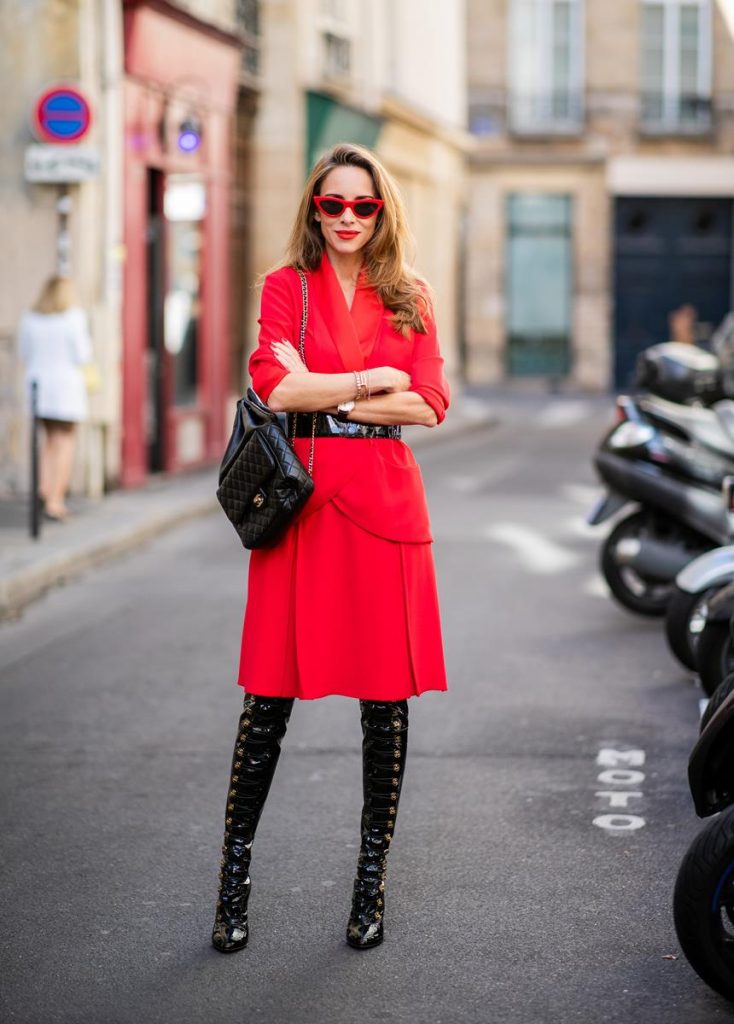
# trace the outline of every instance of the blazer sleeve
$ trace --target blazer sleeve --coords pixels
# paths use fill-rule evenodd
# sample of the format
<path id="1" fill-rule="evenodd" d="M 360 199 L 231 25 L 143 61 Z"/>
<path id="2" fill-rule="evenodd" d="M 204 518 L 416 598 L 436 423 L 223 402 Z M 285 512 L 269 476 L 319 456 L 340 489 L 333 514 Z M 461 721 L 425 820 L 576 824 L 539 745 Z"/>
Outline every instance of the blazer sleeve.
<path id="1" fill-rule="evenodd" d="M 411 390 L 421 395 L 436 413 L 438 423 L 442 422 L 450 403 L 450 388 L 444 372 L 444 360 L 440 351 L 435 320 L 432 309 L 425 318 L 427 330 L 425 334 L 414 331 L 413 357 L 411 367 Z"/>
<path id="2" fill-rule="evenodd" d="M 271 342 L 284 338 L 297 347 L 298 343 L 297 330 L 294 338 L 294 318 L 298 315 L 294 303 L 294 296 L 285 271 L 277 271 L 266 277 L 261 296 L 258 343 L 248 360 L 248 370 L 252 380 L 252 387 L 261 399 L 267 403 L 271 392 L 290 371 L 278 362 L 271 348 Z"/>

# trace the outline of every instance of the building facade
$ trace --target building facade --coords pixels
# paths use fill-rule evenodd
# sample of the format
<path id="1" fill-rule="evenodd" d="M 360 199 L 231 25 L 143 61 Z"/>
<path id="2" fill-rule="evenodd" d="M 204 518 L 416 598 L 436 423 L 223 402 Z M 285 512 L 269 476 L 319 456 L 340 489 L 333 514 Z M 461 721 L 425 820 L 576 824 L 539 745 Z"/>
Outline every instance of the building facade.
<path id="1" fill-rule="evenodd" d="M 257 200 L 253 208 L 253 267 L 259 274 L 280 260 L 307 171 L 321 152 L 337 141 L 353 141 L 373 147 L 400 184 L 415 242 L 415 266 L 432 284 L 438 296 L 438 325 L 449 377 L 457 383 L 461 369 L 461 228 L 466 200 L 465 162 L 470 139 L 466 130 L 466 12 L 463 0 L 437 0 L 429 5 L 415 0 L 272 0 L 262 5 L 262 91 L 255 127 L 253 159 L 253 187 Z M 250 316 L 251 334 L 242 352 L 243 363 L 254 342 L 257 295 L 253 291 Z"/>
<path id="2" fill-rule="evenodd" d="M 628 386 L 638 351 L 669 336 L 669 315 L 684 304 L 696 307 L 698 341 L 704 342 L 732 305 L 732 198 L 734 194 L 734 11 L 726 0 L 526 0 L 468 0 L 469 126 L 477 145 L 470 158 L 470 208 L 467 237 L 467 366 L 470 381 L 495 383 L 520 378 L 540 378 L 594 390 Z"/>
<path id="3" fill-rule="evenodd" d="M 466 207 L 466 16 L 464 1 L 372 0 L 42 0 L 31 7 L 0 0 L 7 46 L 0 77 L 7 98 L 2 117 L 11 144 L 2 150 L 2 200 L 7 232 L 0 244 L 5 268 L 0 296 L 0 493 L 24 492 L 29 480 L 29 424 L 16 345 L 16 323 L 57 263 L 60 186 L 29 183 L 23 175 L 25 149 L 34 142 L 29 119 L 36 98 L 51 84 L 62 82 L 83 88 L 92 108 L 92 128 L 84 142 L 98 154 L 98 173 L 67 187 L 71 269 L 90 322 L 103 387 L 90 397 L 90 417 L 80 431 L 72 490 L 97 496 L 117 486 L 136 487 L 158 472 L 175 472 L 218 462 L 228 436 L 234 403 L 247 383 L 247 360 L 255 342 L 259 295 L 254 283 L 281 255 L 307 170 L 319 153 L 339 139 L 374 145 L 402 187 L 415 240 L 415 264 L 437 291 L 439 327 L 450 376 L 458 382 L 461 368 L 461 233 Z"/>
<path id="4" fill-rule="evenodd" d="M 7 45 L 0 75 L 7 99 L 2 116 L 9 143 L 2 152 L 3 276 L 0 292 L 0 494 L 28 489 L 30 423 L 16 341 L 17 320 L 59 265 L 59 198 L 68 203 L 68 265 L 89 318 L 102 387 L 90 396 L 90 416 L 79 432 L 72 491 L 96 495 L 118 486 L 138 486 L 156 472 L 175 472 L 219 460 L 231 427 L 228 398 L 233 388 L 232 323 L 239 315 L 232 283 L 235 264 L 247 237 L 235 247 L 232 236 L 242 227 L 241 179 L 248 173 L 236 164 L 249 159 L 246 137 L 252 123 L 239 111 L 252 108 L 256 93 L 257 5 L 229 0 L 172 3 L 167 0 L 43 0 L 31 7 L 0 0 Z M 70 183 L 30 182 L 24 170 L 28 147 L 40 145 L 31 128 L 36 98 L 58 83 L 78 87 L 89 101 L 92 117 L 88 136 L 65 150 L 85 146 L 96 155 L 98 170 L 86 180 Z"/>

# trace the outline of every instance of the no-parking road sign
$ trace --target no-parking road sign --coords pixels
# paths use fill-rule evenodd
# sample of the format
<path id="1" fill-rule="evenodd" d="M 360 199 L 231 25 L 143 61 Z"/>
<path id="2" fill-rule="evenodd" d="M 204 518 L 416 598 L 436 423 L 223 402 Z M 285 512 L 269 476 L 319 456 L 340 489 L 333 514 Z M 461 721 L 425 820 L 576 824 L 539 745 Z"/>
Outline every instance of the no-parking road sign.
<path id="1" fill-rule="evenodd" d="M 91 121 L 90 105 L 84 95 L 76 88 L 69 86 L 58 86 L 45 91 L 36 103 L 34 110 L 34 126 L 39 139 L 46 142 L 61 143 L 71 143 L 79 141 L 87 134 Z"/>

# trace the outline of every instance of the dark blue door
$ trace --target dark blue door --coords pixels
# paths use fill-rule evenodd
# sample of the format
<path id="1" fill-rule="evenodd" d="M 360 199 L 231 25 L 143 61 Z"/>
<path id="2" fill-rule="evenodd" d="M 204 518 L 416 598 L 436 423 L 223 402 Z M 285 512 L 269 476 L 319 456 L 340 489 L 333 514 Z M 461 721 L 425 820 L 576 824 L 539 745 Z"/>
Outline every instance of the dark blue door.
<path id="1" fill-rule="evenodd" d="M 696 307 L 699 338 L 704 342 L 734 304 L 732 293 L 732 200 L 713 198 L 625 198 L 616 199 L 615 215 L 614 301 L 615 386 L 620 391 L 630 386 L 637 355 L 646 347 L 669 339 L 668 316 L 685 303 Z"/>

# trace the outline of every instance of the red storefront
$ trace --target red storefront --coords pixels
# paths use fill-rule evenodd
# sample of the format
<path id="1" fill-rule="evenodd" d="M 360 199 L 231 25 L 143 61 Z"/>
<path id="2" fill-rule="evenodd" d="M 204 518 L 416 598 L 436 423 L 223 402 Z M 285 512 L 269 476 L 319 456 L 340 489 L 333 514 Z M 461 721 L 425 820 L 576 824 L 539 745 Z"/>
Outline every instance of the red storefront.
<path id="1" fill-rule="evenodd" d="M 230 333 L 230 209 L 233 167 L 232 124 L 237 94 L 241 45 L 238 39 L 188 15 L 164 0 L 126 0 L 124 16 L 125 71 L 124 238 L 125 242 L 124 303 L 122 486 L 137 486 L 152 472 L 188 469 L 220 459 L 231 425 L 227 406 Z"/>

